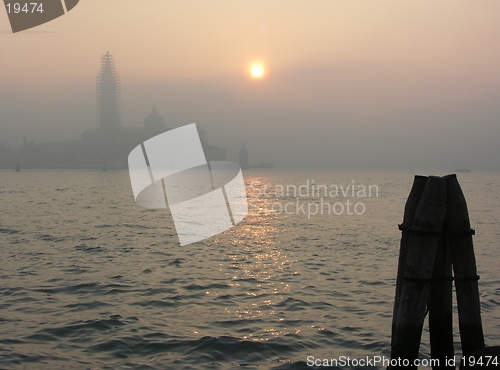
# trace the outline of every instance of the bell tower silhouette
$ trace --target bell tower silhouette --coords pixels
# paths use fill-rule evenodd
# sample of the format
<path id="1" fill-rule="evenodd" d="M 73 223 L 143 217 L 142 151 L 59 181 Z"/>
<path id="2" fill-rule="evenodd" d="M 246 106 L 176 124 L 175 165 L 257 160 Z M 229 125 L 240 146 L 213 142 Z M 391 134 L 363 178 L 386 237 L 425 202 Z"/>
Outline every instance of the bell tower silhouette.
<path id="1" fill-rule="evenodd" d="M 99 128 L 106 132 L 112 132 L 117 130 L 120 126 L 120 116 L 119 112 L 120 104 L 120 80 L 116 70 L 113 57 L 107 52 L 101 59 L 101 67 L 99 75 L 97 77 L 97 117 Z"/>

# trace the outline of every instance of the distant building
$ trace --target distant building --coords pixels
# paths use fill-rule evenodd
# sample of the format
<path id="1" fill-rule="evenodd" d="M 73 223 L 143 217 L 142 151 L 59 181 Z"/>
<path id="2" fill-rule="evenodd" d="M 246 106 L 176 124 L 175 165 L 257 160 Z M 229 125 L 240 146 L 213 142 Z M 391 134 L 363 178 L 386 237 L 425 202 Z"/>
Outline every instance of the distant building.
<path id="1" fill-rule="evenodd" d="M 99 75 L 97 77 L 97 112 L 99 127 L 103 130 L 110 132 L 120 127 L 120 116 L 119 112 L 120 104 L 120 80 L 116 70 L 113 57 L 107 52 L 101 59 L 101 67 Z"/>
<path id="2" fill-rule="evenodd" d="M 0 168 L 11 167 L 12 167 L 13 163 L 14 163 L 15 165 L 17 158 L 14 154 L 9 146 L 4 143 L 0 143 Z"/>
<path id="3" fill-rule="evenodd" d="M 239 164 L 242 169 L 244 169 L 249 168 L 249 164 L 248 151 L 246 148 L 246 144 L 244 143 L 242 143 L 241 148 L 239 151 Z"/>
<path id="4" fill-rule="evenodd" d="M 144 125 L 144 129 L 148 131 L 153 133 L 157 132 L 159 133 L 164 132 L 167 128 L 166 123 L 164 119 L 161 115 L 159 115 L 157 110 L 156 105 L 154 105 L 151 113 L 145 120 Z"/>
<path id="5" fill-rule="evenodd" d="M 219 147 L 215 145 L 208 144 L 205 138 L 206 133 L 199 123 L 196 124 L 204 152 L 207 160 L 210 161 L 222 161 L 226 159 L 226 152 L 224 148 Z"/>
<path id="6" fill-rule="evenodd" d="M 26 137 L 21 148 L 19 158 L 21 168 L 102 168 L 104 162 L 107 168 L 127 168 L 128 155 L 133 148 L 152 137 L 174 128 L 167 126 L 165 120 L 158 112 L 155 104 L 152 109 L 151 114 L 146 117 L 143 127 L 122 127 L 120 116 L 120 80 L 116 70 L 113 58 L 108 52 L 101 58 L 101 67 L 97 79 L 97 117 L 98 127 L 87 130 L 82 133 L 80 140 L 72 140 L 48 143 L 34 144 L 33 140 L 28 144 Z M 207 143 L 205 139 L 205 132 L 200 125 L 197 125 L 204 150 L 208 160 L 225 160 L 225 149 Z M 0 146 L 0 154 L 6 152 L 6 148 Z M 15 162 L 9 166 L 15 166 Z"/>

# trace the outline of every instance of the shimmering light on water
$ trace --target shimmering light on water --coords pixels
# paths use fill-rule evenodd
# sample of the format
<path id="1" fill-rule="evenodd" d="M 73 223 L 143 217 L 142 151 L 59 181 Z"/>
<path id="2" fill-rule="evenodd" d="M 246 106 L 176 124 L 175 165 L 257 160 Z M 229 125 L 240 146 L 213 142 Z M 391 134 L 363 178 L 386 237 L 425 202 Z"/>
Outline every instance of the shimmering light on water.
<path id="1" fill-rule="evenodd" d="M 57 171 L 0 171 L 0 295 L 0 368 L 102 369 L 133 368 L 157 369 L 254 368 L 304 369 L 307 356 L 324 357 L 389 355 L 393 297 L 400 235 L 396 225 L 401 222 L 404 204 L 413 180 L 413 172 L 383 172 L 279 170 L 247 170 L 245 177 L 251 205 L 250 214 L 236 227 L 202 242 L 180 248 L 169 211 L 144 209 L 134 204 L 127 172 Z M 488 173 L 471 173 L 458 175 L 469 204 L 472 225 L 476 230 L 475 243 L 480 281 L 483 321 L 487 345 L 500 344 L 500 281 L 498 272 L 500 229 L 500 175 Z M 281 213 L 269 205 L 296 200 L 289 198 L 260 196 L 267 185 L 272 193 L 276 185 L 303 184 L 307 179 L 314 179 L 317 184 L 349 184 L 355 178 L 356 183 L 377 184 L 380 190 L 378 197 L 364 199 L 366 213 L 362 215 L 317 215 L 308 219 L 306 215 Z M 429 356 L 428 333 L 423 334 L 422 357 Z"/>

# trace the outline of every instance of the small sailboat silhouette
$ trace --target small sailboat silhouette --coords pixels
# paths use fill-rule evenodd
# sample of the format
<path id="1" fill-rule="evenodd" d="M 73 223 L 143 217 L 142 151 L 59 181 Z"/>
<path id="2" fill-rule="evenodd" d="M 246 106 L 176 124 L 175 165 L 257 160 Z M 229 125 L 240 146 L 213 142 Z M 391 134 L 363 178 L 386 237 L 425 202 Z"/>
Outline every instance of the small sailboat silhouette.
<path id="1" fill-rule="evenodd" d="M 20 172 L 20 164 L 18 159 L 15 170 L 16 172 Z"/>

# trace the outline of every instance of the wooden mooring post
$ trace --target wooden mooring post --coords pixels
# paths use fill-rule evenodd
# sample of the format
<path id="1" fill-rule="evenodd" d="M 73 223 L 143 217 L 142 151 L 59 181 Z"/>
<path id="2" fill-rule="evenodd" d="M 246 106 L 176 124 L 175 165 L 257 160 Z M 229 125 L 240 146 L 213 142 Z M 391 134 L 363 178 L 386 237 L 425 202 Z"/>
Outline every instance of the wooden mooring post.
<path id="1" fill-rule="evenodd" d="M 422 331 L 426 315 L 429 314 L 429 324 L 431 351 L 431 358 L 438 359 L 440 365 L 433 368 L 455 368 L 452 362 L 445 361 L 454 358 L 452 319 L 452 283 L 455 279 L 462 351 L 465 356 L 485 349 L 480 312 L 478 281 L 472 238 L 474 232 L 471 228 L 465 199 L 455 174 L 443 177 L 429 176 L 416 176 L 406 204 L 403 222 L 400 226 L 402 232 L 393 315 L 391 346 L 391 359 L 398 360 L 397 365 L 388 369 L 409 368 L 417 369 L 413 362 L 418 358 Z"/>

